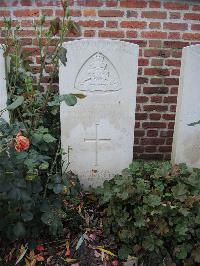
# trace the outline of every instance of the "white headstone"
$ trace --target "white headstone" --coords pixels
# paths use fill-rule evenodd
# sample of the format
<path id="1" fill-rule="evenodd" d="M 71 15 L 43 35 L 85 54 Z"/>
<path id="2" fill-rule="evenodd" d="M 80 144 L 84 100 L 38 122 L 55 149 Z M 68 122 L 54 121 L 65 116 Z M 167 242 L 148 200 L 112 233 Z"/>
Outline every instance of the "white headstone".
<path id="1" fill-rule="evenodd" d="M 196 168 L 200 168 L 200 125 L 192 126 L 188 126 L 189 123 L 195 122 L 200 120 L 200 45 L 193 45 L 183 49 L 182 63 L 181 67 L 180 82 L 178 95 L 177 112 L 176 116 L 174 138 L 173 142 L 172 157 L 172 163 L 186 163 L 189 167 Z"/>
<path id="2" fill-rule="evenodd" d="M 65 43 L 64 46 L 67 50 L 67 63 L 66 67 L 62 66 L 60 68 L 59 78 L 60 94 L 75 93 L 81 93 L 86 95 L 86 98 L 78 101 L 77 105 L 70 107 L 63 102 L 61 106 L 61 132 L 62 146 L 66 153 L 69 149 L 69 160 L 70 164 L 68 170 L 72 171 L 79 176 L 81 183 L 85 186 L 96 186 L 102 184 L 104 180 L 112 178 L 114 174 L 120 173 L 125 168 L 132 162 L 133 152 L 136 96 L 136 87 L 138 52 L 138 46 L 130 43 L 114 40 L 92 39 L 94 40 L 79 40 Z"/>
<path id="3" fill-rule="evenodd" d="M 3 54 L 3 49 L 0 48 L 0 113 L 1 117 L 0 115 L 0 118 L 6 119 L 4 120 L 9 121 L 9 119 L 8 112 L 6 111 L 3 112 L 1 116 L 1 111 L 2 110 L 6 108 L 7 96 L 6 84 L 5 73 L 5 60 Z"/>

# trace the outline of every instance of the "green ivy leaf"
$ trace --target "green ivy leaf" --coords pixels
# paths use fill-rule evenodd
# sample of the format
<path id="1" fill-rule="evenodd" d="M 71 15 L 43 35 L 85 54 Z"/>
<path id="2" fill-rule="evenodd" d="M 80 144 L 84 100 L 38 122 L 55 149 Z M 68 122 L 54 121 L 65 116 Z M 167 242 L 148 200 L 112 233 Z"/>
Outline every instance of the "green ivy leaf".
<path id="1" fill-rule="evenodd" d="M 127 246 L 124 246 L 124 245 L 119 249 L 118 254 L 119 258 L 122 259 L 126 259 L 129 255 L 131 252 L 131 248 Z"/>
<path id="2" fill-rule="evenodd" d="M 77 103 L 77 99 L 76 96 L 75 96 L 72 94 L 65 94 L 67 95 L 62 95 L 62 100 L 64 100 L 67 105 L 69 106 L 73 106 Z"/>
<path id="3" fill-rule="evenodd" d="M 42 162 L 44 163 L 40 164 L 39 169 L 42 170 L 47 170 L 49 167 L 49 163 L 47 162 Z"/>
<path id="4" fill-rule="evenodd" d="M 43 136 L 43 140 L 47 143 L 51 143 L 56 141 L 56 137 L 55 139 L 51 134 L 46 133 L 48 134 L 44 134 Z"/>
<path id="5" fill-rule="evenodd" d="M 63 47 L 60 47 L 59 51 L 58 52 L 58 57 L 63 65 L 66 66 L 67 59 L 66 55 L 67 53 L 67 49 Z"/>
<path id="6" fill-rule="evenodd" d="M 21 216 L 25 223 L 26 222 L 31 221 L 33 218 L 33 214 L 29 211 L 25 211 L 27 212 L 23 212 L 22 211 Z"/>
<path id="7" fill-rule="evenodd" d="M 186 198 L 186 192 L 187 194 L 186 186 L 183 184 L 182 183 L 178 183 L 176 186 L 172 187 L 172 192 L 175 198 L 181 201 L 182 203 Z"/>
<path id="8" fill-rule="evenodd" d="M 54 220 L 54 216 L 52 212 L 46 212 L 42 214 L 41 219 L 43 223 L 47 225 L 51 225 Z"/>
<path id="9" fill-rule="evenodd" d="M 144 202 L 150 206 L 155 207 L 155 206 L 159 206 L 161 202 L 161 200 L 160 196 L 156 195 L 149 195 L 149 196 L 144 198 Z"/>
<path id="10" fill-rule="evenodd" d="M 24 101 L 24 97 L 22 96 L 17 96 L 16 100 L 11 104 L 7 106 L 8 111 L 9 110 L 13 110 L 22 105 Z"/>
<path id="11" fill-rule="evenodd" d="M 18 223 L 14 225 L 13 230 L 14 233 L 17 238 L 22 237 L 25 235 L 26 231 L 26 230 L 23 223 L 19 222 Z"/>

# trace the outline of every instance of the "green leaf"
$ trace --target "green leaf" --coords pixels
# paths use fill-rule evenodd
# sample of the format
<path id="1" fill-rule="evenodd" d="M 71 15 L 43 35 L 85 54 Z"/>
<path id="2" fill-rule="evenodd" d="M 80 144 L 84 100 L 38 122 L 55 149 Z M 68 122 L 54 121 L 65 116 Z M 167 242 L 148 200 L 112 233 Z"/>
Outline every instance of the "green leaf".
<path id="1" fill-rule="evenodd" d="M 18 96 L 15 101 L 11 104 L 7 106 L 8 111 L 9 110 L 13 110 L 22 105 L 24 101 L 24 97 L 22 96 Z"/>
<path id="2" fill-rule="evenodd" d="M 43 140 L 47 143 L 51 143 L 56 141 L 56 137 L 55 139 L 51 134 L 46 133 L 48 134 L 44 134 L 43 136 Z"/>
<path id="3" fill-rule="evenodd" d="M 47 170 L 49 167 L 49 163 L 47 162 L 43 162 L 45 163 L 40 164 L 39 169 L 42 170 Z"/>
<path id="4" fill-rule="evenodd" d="M 43 223 L 47 225 L 51 225 L 54 220 L 54 216 L 52 212 L 46 212 L 42 214 L 41 219 Z"/>
<path id="5" fill-rule="evenodd" d="M 172 192 L 175 198 L 181 201 L 182 203 L 186 198 L 186 192 L 187 194 L 186 186 L 183 184 L 182 183 L 178 183 L 176 186 L 172 187 Z"/>
<path id="6" fill-rule="evenodd" d="M 187 125 L 189 126 L 194 126 L 200 124 L 200 120 L 189 124 Z"/>
<path id="7" fill-rule="evenodd" d="M 62 100 L 64 100 L 67 105 L 69 106 L 73 106 L 77 103 L 77 99 L 76 96 L 75 96 L 72 94 L 65 94 L 67 95 L 62 95 Z"/>
<path id="8" fill-rule="evenodd" d="M 149 196 L 144 198 L 144 202 L 150 206 L 155 207 L 155 206 L 159 206 L 161 202 L 161 200 L 160 196 L 156 195 L 149 195 Z"/>
<path id="9" fill-rule="evenodd" d="M 53 190 L 55 194 L 58 194 L 62 192 L 63 190 L 63 185 L 61 184 L 56 184 L 53 186 Z"/>
<path id="10" fill-rule="evenodd" d="M 72 96 L 73 94 L 76 98 L 81 99 L 83 99 L 87 96 L 83 94 L 78 94 L 72 93 Z"/>
<path id="11" fill-rule="evenodd" d="M 63 47 L 60 47 L 59 51 L 58 52 L 58 57 L 63 65 L 66 66 L 67 59 L 66 55 L 67 53 L 67 49 Z"/>
<path id="12" fill-rule="evenodd" d="M 24 222 L 31 221 L 33 218 L 33 214 L 29 211 L 25 211 L 27 212 L 23 212 L 22 211 L 21 216 L 24 221 Z"/>
<path id="13" fill-rule="evenodd" d="M 19 222 L 18 223 L 14 225 L 13 230 L 14 233 L 17 238 L 22 237 L 25 235 L 26 231 L 26 230 L 23 223 Z"/>
<path id="14" fill-rule="evenodd" d="M 119 258 L 122 259 L 126 259 L 129 255 L 131 252 L 131 248 L 127 246 L 123 246 L 119 249 L 118 254 Z"/>

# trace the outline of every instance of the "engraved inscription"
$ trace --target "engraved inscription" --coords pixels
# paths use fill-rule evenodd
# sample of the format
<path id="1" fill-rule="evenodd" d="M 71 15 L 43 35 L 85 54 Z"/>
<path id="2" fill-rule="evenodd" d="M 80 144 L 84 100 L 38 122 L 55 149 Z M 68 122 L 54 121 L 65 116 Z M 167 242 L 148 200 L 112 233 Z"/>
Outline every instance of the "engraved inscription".
<path id="1" fill-rule="evenodd" d="M 117 72 L 115 68 L 108 58 L 103 55 L 102 53 L 98 52 L 93 55 L 84 63 L 79 72 L 76 78 L 75 83 L 75 88 L 82 91 L 90 91 L 92 92 L 97 91 L 101 91 L 105 92 L 110 91 L 117 91 L 121 89 L 121 84 L 118 73 Z"/>
<path id="2" fill-rule="evenodd" d="M 87 142 L 91 142 L 95 143 L 95 166 L 98 166 L 98 143 L 101 142 L 107 142 L 112 140 L 110 138 L 106 139 L 107 138 L 99 138 L 98 133 L 98 128 L 99 124 L 96 124 L 95 138 L 86 139 L 85 137 L 84 141 Z"/>

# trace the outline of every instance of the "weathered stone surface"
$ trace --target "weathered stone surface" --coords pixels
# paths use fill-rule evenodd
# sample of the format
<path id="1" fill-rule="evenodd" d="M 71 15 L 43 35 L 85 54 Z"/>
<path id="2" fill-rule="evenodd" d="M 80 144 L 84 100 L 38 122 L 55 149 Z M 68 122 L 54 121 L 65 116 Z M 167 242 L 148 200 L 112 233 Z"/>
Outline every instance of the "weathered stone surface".
<path id="1" fill-rule="evenodd" d="M 4 109 L 5 109 L 7 100 L 7 92 L 6 87 L 5 70 L 5 61 L 3 55 L 3 51 L 0 47 L 0 111 Z M 9 121 L 9 119 L 8 112 L 6 111 L 2 114 L 1 118 L 3 118 L 7 121 Z"/>
<path id="2" fill-rule="evenodd" d="M 178 94 L 177 112 L 176 117 L 174 137 L 172 155 L 172 163 L 186 163 L 190 167 L 200 168 L 200 125 L 188 126 L 189 123 L 195 122 L 200 120 L 200 45 L 193 45 L 183 49 L 182 65 L 181 68 L 180 82 Z"/>
<path id="3" fill-rule="evenodd" d="M 102 184 L 104 180 L 109 179 L 126 167 L 131 163 L 133 156 L 134 126 L 135 119 L 136 85 L 138 53 L 138 45 L 112 40 L 92 39 L 94 40 L 79 40 L 66 43 L 64 45 L 67 50 L 67 57 L 68 61 L 66 67 L 60 66 L 59 80 L 60 94 L 73 93 L 82 93 L 86 95 L 85 99 L 79 100 L 77 105 L 73 107 L 69 107 L 63 102 L 61 106 L 61 132 L 62 146 L 66 153 L 69 149 L 69 169 L 78 175 L 81 181 L 86 187 L 90 185 L 95 186 Z"/>

